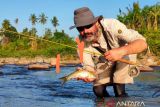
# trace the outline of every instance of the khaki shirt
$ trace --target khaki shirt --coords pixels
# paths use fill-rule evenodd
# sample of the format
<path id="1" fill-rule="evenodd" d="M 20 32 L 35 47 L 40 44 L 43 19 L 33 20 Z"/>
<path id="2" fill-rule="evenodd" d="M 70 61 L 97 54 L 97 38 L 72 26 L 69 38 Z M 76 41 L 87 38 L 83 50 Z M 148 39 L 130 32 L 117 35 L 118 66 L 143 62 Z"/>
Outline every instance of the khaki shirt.
<path id="1" fill-rule="evenodd" d="M 128 72 L 129 70 L 130 65 L 124 63 L 118 62 L 117 62 L 115 67 L 114 64 L 110 63 L 98 63 L 97 58 L 98 60 L 99 56 L 98 54 L 92 54 L 84 52 L 83 55 L 83 61 L 84 67 L 90 70 L 91 70 L 94 68 L 98 74 L 99 79 L 93 84 L 96 86 L 101 84 L 110 83 L 133 83 L 133 78 L 129 76 Z M 124 24 L 119 21 L 115 19 L 102 19 L 101 22 L 102 26 L 103 26 L 105 31 L 107 34 L 108 43 L 112 49 L 115 48 L 126 45 L 126 44 L 138 39 L 142 39 L 145 40 L 145 38 L 140 34 L 136 31 L 131 29 L 127 29 L 127 28 Z M 103 36 L 103 33 L 101 33 L 100 38 L 99 36 L 98 42 L 102 48 L 108 50 L 106 41 L 105 40 Z M 93 45 L 89 43 L 85 43 L 85 48 L 83 49 L 90 51 L 94 53 L 101 53 L 91 46 Z M 136 54 L 133 55 L 125 56 L 124 59 L 131 60 L 130 56 L 131 58 L 132 56 L 132 61 L 136 61 Z"/>

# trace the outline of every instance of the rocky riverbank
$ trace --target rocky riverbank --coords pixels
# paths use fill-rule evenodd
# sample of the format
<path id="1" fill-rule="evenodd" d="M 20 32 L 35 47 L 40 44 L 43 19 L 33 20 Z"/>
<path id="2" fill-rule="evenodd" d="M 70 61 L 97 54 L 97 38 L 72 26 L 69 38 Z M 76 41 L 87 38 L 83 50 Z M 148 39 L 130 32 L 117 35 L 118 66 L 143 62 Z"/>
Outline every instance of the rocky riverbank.
<path id="1" fill-rule="evenodd" d="M 24 65 L 38 63 L 48 63 L 48 64 L 52 63 L 52 65 L 55 65 L 56 63 L 56 58 L 49 58 L 43 57 L 39 57 L 31 58 L 23 57 L 21 58 L 0 58 L 0 65 L 9 64 Z M 145 65 L 149 65 L 147 66 L 154 65 L 160 65 L 160 59 L 158 57 L 151 55 L 148 56 L 147 54 L 146 56 L 144 56 L 136 62 L 140 63 L 138 64 Z M 78 64 L 80 63 L 78 58 L 75 60 L 61 59 L 60 63 L 63 65 L 64 64 Z"/>
<path id="2" fill-rule="evenodd" d="M 24 57 L 20 58 L 0 58 L 0 65 L 6 64 L 10 64 L 23 65 L 31 64 L 36 63 L 46 63 L 50 64 L 52 61 L 52 65 L 55 65 L 56 63 L 56 58 L 49 58 L 41 57 L 29 58 Z M 78 64 L 79 63 L 79 59 L 75 60 L 66 60 L 64 59 L 59 62 L 62 64 Z"/>
<path id="3" fill-rule="evenodd" d="M 156 65 L 160 65 L 160 58 L 159 58 L 156 56 L 152 54 L 149 54 L 142 57 L 143 58 L 138 59 L 138 63 L 142 65 L 152 66 L 153 64 L 153 66 Z"/>

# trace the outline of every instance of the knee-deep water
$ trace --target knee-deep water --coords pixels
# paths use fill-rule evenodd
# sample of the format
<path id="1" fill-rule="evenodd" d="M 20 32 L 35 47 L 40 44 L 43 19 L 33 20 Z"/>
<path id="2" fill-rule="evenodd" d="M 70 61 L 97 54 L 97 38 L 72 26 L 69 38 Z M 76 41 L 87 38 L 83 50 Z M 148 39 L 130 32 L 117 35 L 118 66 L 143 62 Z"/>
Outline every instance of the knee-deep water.
<path id="1" fill-rule="evenodd" d="M 119 106 L 123 106 L 123 104 L 126 104 L 126 106 L 133 106 L 134 103 L 137 106 L 154 107 L 159 107 L 160 103 L 160 71 L 140 73 L 140 75 L 139 76 L 135 78 L 135 83 L 130 85 L 126 85 L 126 90 L 130 97 L 126 98 L 113 98 L 115 97 L 106 98 L 102 100 L 97 99 L 92 91 L 92 84 L 90 83 L 85 83 L 82 81 L 71 80 L 62 86 L 61 82 L 59 78 L 74 71 L 76 67 L 61 67 L 61 71 L 60 75 L 55 73 L 55 68 L 51 68 L 50 70 L 28 70 L 26 65 L 19 66 L 17 65 L 5 65 L 0 67 L 0 107 L 106 107 Z M 107 89 L 112 96 L 114 96 L 113 89 L 112 87 L 108 87 Z"/>

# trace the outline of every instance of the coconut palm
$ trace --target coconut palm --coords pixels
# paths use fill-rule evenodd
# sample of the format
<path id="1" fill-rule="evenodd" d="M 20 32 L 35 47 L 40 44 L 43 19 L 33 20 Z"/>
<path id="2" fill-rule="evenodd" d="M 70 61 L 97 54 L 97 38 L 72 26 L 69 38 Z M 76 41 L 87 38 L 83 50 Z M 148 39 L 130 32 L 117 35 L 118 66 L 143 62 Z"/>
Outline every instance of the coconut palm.
<path id="1" fill-rule="evenodd" d="M 19 19 L 17 17 L 14 21 L 16 25 L 18 25 Z"/>
<path id="2" fill-rule="evenodd" d="M 143 20 L 145 24 L 144 24 L 143 28 L 147 27 L 147 30 L 151 30 L 151 19 L 152 15 L 150 13 L 151 7 L 147 6 L 145 6 L 142 11 L 142 15 L 144 20 Z"/>
<path id="3" fill-rule="evenodd" d="M 143 19 L 141 15 L 141 10 L 138 2 L 134 2 L 133 5 L 133 21 L 135 28 L 139 29 L 140 28 L 142 27 L 143 23 Z"/>
<path id="4" fill-rule="evenodd" d="M 36 23 L 37 21 L 37 18 L 35 14 L 31 14 L 29 20 L 29 22 L 30 20 L 33 27 Z"/>
<path id="5" fill-rule="evenodd" d="M 14 21 L 15 25 L 16 25 L 16 29 L 18 29 L 18 25 L 19 19 L 17 17 Z M 19 38 L 20 40 L 20 36 L 19 34 Z"/>
<path id="6" fill-rule="evenodd" d="M 44 15 L 46 14 L 42 13 L 39 15 L 39 22 L 44 25 L 45 23 L 46 25 L 47 19 L 48 17 Z"/>
<path id="7" fill-rule="evenodd" d="M 33 39 L 32 37 L 31 46 L 32 51 L 33 50 L 37 50 L 37 45 L 38 47 L 37 42 L 37 38 L 36 40 L 37 36 L 36 38 L 36 32 L 37 32 L 36 28 L 32 28 L 30 31 L 31 33 L 34 37 Z"/>
<path id="8" fill-rule="evenodd" d="M 47 20 L 48 17 L 44 15 L 46 14 L 42 13 L 39 15 L 39 21 L 42 25 L 46 24 Z"/>
<path id="9" fill-rule="evenodd" d="M 31 29 L 36 28 L 34 27 L 38 19 L 35 14 L 31 14 L 29 20 L 30 22 L 31 20 L 32 27 L 33 28 Z M 35 36 L 37 34 L 33 34 L 35 32 L 32 32 L 32 36 L 34 35 Z M 32 31 L 33 31 L 33 30 L 32 29 Z"/>
<path id="10" fill-rule="evenodd" d="M 153 26 L 155 31 L 159 30 L 158 29 L 158 16 L 160 16 L 160 8 L 158 8 L 159 6 L 157 3 L 156 5 L 152 7 L 150 13 L 154 18 Z"/>
<path id="11" fill-rule="evenodd" d="M 55 33 L 57 31 L 56 27 L 59 25 L 58 20 L 56 16 L 54 16 L 51 20 L 51 22 L 55 29 Z"/>
<path id="12" fill-rule="evenodd" d="M 31 45 L 31 49 L 33 50 L 37 50 L 37 45 L 36 34 L 36 30 L 33 30 L 36 28 L 34 27 L 38 19 L 35 14 L 31 14 L 29 20 L 30 22 L 31 20 L 32 26 L 31 35 L 36 37 L 33 39 L 32 38 Z M 35 32 L 34 33 L 34 31 L 35 31 Z"/>

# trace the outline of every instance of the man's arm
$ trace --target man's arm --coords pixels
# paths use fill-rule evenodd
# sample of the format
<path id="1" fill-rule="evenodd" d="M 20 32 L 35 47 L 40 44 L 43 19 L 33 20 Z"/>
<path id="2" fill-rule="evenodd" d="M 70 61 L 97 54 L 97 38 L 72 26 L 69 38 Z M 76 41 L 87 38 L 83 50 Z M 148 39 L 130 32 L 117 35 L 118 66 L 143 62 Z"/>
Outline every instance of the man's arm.
<path id="1" fill-rule="evenodd" d="M 126 55 L 139 53 L 146 49 L 147 48 L 147 44 L 144 40 L 140 39 L 138 39 L 132 42 L 127 45 L 123 46 L 119 48 L 116 48 L 106 52 L 105 55 L 106 59 L 110 60 L 111 61 L 117 61 L 117 60 L 122 58 L 122 57 Z"/>
<path id="2" fill-rule="evenodd" d="M 111 31 L 117 38 L 117 39 L 126 41 L 127 45 L 117 48 L 111 50 L 105 53 L 105 57 L 109 60 L 114 61 L 116 61 L 126 55 L 139 53 L 141 52 L 147 48 L 147 44 L 145 38 L 140 34 L 136 31 L 131 29 L 127 29 L 127 28 L 124 24 L 117 20 L 113 20 L 113 23 L 111 25 Z"/>
<path id="3" fill-rule="evenodd" d="M 147 48 L 147 44 L 146 41 L 145 41 L 141 39 L 138 39 L 130 43 L 129 44 L 122 47 L 119 49 L 123 51 L 123 56 L 126 55 L 139 53 L 146 49 Z"/>

